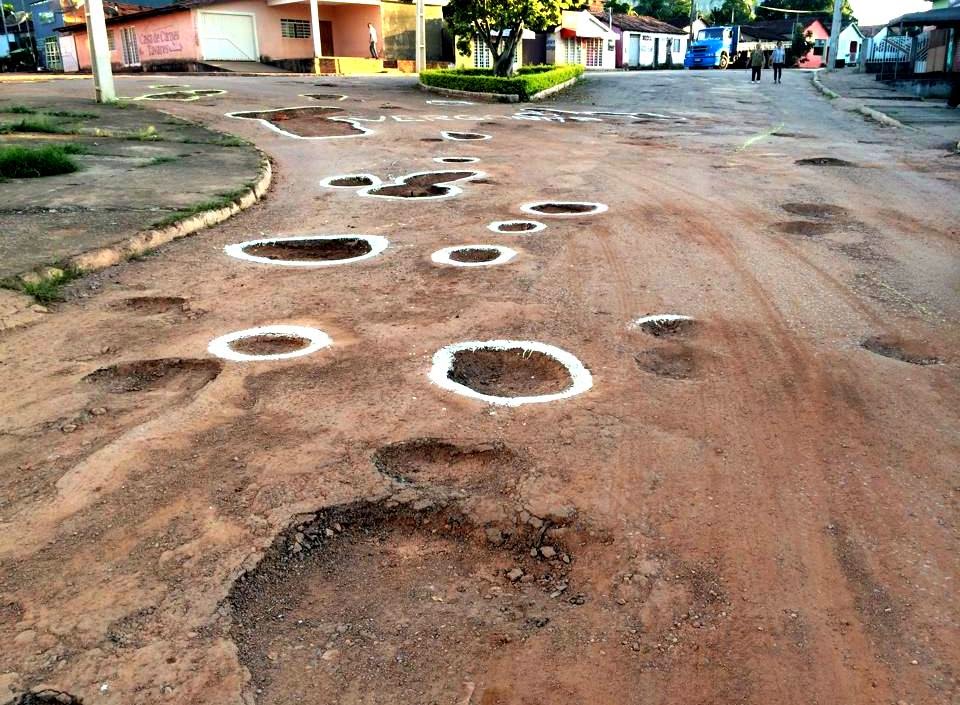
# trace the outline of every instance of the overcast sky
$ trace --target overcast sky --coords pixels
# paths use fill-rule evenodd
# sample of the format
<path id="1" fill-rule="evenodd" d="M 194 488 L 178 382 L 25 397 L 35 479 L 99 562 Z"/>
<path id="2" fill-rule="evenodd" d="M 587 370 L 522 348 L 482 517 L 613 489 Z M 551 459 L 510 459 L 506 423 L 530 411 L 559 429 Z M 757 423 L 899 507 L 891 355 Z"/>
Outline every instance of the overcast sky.
<path id="1" fill-rule="evenodd" d="M 932 3 L 922 0 L 849 0 L 860 23 L 866 25 L 883 24 L 892 19 L 909 12 L 924 11 L 932 8 Z"/>

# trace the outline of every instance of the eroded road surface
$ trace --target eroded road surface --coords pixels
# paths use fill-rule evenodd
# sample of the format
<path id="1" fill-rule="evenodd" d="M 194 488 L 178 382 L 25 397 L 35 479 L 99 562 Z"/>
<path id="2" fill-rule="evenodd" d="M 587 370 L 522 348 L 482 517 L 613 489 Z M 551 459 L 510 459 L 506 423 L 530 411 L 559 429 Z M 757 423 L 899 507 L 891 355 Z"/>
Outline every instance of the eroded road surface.
<path id="1" fill-rule="evenodd" d="M 222 225 L 81 281 L 43 321 L 0 337 L 0 700 L 44 684 L 97 705 L 184 704 L 733 705 L 952 703 L 958 696 L 958 543 L 960 158 L 918 133 L 886 130 L 836 109 L 811 89 L 808 74 L 790 73 L 782 85 L 751 86 L 744 72 L 597 75 L 554 101 L 527 106 L 450 104 L 402 78 L 347 79 L 191 77 L 179 82 L 228 92 L 159 106 L 252 140 L 276 161 L 275 186 L 266 201 Z M 89 82 L 32 84 L 30 91 L 90 92 Z M 120 78 L 121 93 L 140 96 L 156 78 Z"/>

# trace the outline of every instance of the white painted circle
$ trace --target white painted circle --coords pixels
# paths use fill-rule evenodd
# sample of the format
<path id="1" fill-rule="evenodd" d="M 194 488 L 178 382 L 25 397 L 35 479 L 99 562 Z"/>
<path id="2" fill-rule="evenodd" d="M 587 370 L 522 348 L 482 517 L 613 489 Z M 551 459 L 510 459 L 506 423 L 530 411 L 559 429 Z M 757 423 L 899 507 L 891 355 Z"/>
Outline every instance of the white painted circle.
<path id="1" fill-rule="evenodd" d="M 602 213 L 608 211 L 608 205 L 597 202 L 547 200 L 545 201 L 532 202 L 521 205 L 520 208 L 523 212 L 543 217 L 564 218 L 588 216 Z M 575 213 L 546 213 L 536 210 L 537 207 L 542 207 L 547 205 L 570 206 L 589 206 L 593 210 Z"/>
<path id="2" fill-rule="evenodd" d="M 509 235 L 524 236 L 543 231 L 547 226 L 539 221 L 527 220 L 510 220 L 506 221 L 496 221 L 492 222 L 487 226 L 489 230 L 496 233 Z M 507 230 L 501 229 L 507 226 L 518 224 L 533 224 L 535 227 L 525 230 Z"/>
<path id="3" fill-rule="evenodd" d="M 251 110 L 237 111 L 225 113 L 226 117 L 243 120 L 252 120 L 260 123 L 267 128 L 284 136 L 295 139 L 312 140 L 347 139 L 372 135 L 374 131 L 360 124 L 358 120 L 347 117 L 330 117 L 324 118 L 332 121 L 345 122 L 361 132 L 357 134 L 320 136 L 302 136 L 287 131 L 262 118 L 248 117 L 248 113 L 273 113 L 308 108 L 328 107 L 332 108 L 336 106 L 310 105 L 312 106 L 291 106 L 282 108 L 263 110 Z"/>
<path id="4" fill-rule="evenodd" d="M 516 256 L 517 252 L 511 248 L 495 245 L 463 245 L 443 248 L 430 255 L 433 262 L 439 264 L 444 264 L 459 267 L 476 267 L 493 266 L 506 263 Z M 451 259 L 451 254 L 460 251 L 477 251 L 480 250 L 493 250 L 499 253 L 497 257 L 491 260 L 479 262 L 464 262 Z"/>
<path id="5" fill-rule="evenodd" d="M 475 105 L 475 103 L 471 101 L 464 100 L 442 99 L 430 99 L 426 100 L 426 104 L 437 105 Z"/>
<path id="6" fill-rule="evenodd" d="M 657 314 L 646 316 L 636 319 L 630 323 L 629 327 L 634 329 L 639 328 L 648 323 L 652 323 L 656 324 L 667 323 L 682 321 L 693 321 L 694 317 L 678 314 Z"/>
<path id="7" fill-rule="evenodd" d="M 265 238 L 227 245 L 223 251 L 228 255 L 242 260 L 264 264 L 291 267 L 319 267 L 334 266 L 356 262 L 374 257 L 383 252 L 389 244 L 389 240 L 383 236 L 354 234 L 338 234 L 336 235 L 313 235 L 276 238 Z M 368 243 L 371 248 L 370 252 L 354 257 L 332 260 L 279 260 L 255 255 L 245 252 L 246 248 L 253 246 L 288 242 L 293 241 L 328 240 L 337 240 L 340 239 L 350 239 L 363 240 Z"/>
<path id="8" fill-rule="evenodd" d="M 413 202 L 444 199 L 453 197 L 462 193 L 463 189 L 456 185 L 459 182 L 476 180 L 488 176 L 484 171 L 469 171 L 467 176 L 452 179 L 448 181 L 437 181 L 434 185 L 447 189 L 447 193 L 429 196 L 408 197 L 373 193 L 379 188 L 390 186 L 400 186 L 405 185 L 407 180 L 414 177 L 435 174 L 455 174 L 464 171 L 459 169 L 437 170 L 411 173 L 398 178 L 391 183 L 385 183 L 360 188 L 357 192 L 359 196 L 392 200 L 397 200 Z"/>
<path id="9" fill-rule="evenodd" d="M 265 361 L 287 359 L 307 355 L 332 344 L 332 339 L 325 333 L 318 329 L 303 326 L 291 325 L 269 325 L 234 332 L 219 337 L 210 342 L 208 346 L 208 352 L 223 359 L 240 362 L 251 361 Z M 233 349 L 230 344 L 239 340 L 259 336 L 294 337 L 308 340 L 308 344 L 300 349 L 285 353 L 254 355 L 238 352 Z"/>
<path id="10" fill-rule="evenodd" d="M 442 388 L 464 396 L 497 405 L 516 406 L 533 403 L 543 403 L 568 398 L 589 390 L 593 385 L 592 375 L 578 358 L 564 350 L 544 343 L 533 341 L 500 340 L 468 341 L 446 346 L 437 351 L 432 358 L 432 366 L 429 376 L 430 381 Z M 505 397 L 483 394 L 450 379 L 448 374 L 453 365 L 455 353 L 462 351 L 481 349 L 504 350 L 518 350 L 539 352 L 549 356 L 562 364 L 571 376 L 571 385 L 562 392 L 544 395 Z"/>
<path id="11" fill-rule="evenodd" d="M 436 157 L 432 160 L 437 163 L 452 164 L 460 164 L 475 163 L 480 161 L 479 157 Z"/>
<path id="12" fill-rule="evenodd" d="M 481 133 L 457 130 L 455 131 L 441 131 L 441 135 L 443 139 L 454 141 L 471 142 L 477 142 L 492 139 L 492 135 Z M 452 136 L 458 134 L 464 134 L 475 135 L 478 137 L 465 138 Z"/>
<path id="13" fill-rule="evenodd" d="M 370 186 L 378 186 L 382 184 L 381 180 L 377 175 L 366 173 L 355 173 L 351 174 L 344 174 L 327 177 L 321 180 L 320 184 L 322 187 L 340 189 L 348 189 L 353 190 L 363 188 Z M 367 178 L 372 183 L 358 186 L 336 185 L 331 182 L 349 178 Z"/>

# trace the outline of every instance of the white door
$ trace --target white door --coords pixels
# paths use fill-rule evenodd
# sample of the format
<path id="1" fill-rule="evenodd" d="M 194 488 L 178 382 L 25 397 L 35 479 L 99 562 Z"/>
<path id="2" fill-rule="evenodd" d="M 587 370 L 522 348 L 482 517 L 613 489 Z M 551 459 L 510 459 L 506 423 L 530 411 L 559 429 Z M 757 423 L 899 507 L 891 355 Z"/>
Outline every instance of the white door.
<path id="1" fill-rule="evenodd" d="M 631 34 L 629 37 L 629 52 L 628 65 L 632 67 L 638 66 L 640 61 L 640 36 L 636 34 Z"/>
<path id="2" fill-rule="evenodd" d="M 199 35 L 202 60 L 242 61 L 259 61 L 254 20 L 252 15 L 244 14 L 209 12 L 199 12 Z"/>

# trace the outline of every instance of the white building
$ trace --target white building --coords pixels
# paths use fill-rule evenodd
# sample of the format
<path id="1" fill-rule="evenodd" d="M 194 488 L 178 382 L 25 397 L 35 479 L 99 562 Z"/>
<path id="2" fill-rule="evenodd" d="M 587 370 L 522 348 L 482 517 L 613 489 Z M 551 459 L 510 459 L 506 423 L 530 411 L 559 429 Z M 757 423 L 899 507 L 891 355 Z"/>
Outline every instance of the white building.
<path id="1" fill-rule="evenodd" d="M 546 63 L 559 65 L 570 64 L 580 64 L 589 69 L 616 69 L 616 46 L 617 34 L 590 13 L 585 11 L 562 11 L 562 24 L 546 36 Z"/>
<path id="2" fill-rule="evenodd" d="M 616 68 L 662 68 L 673 67 L 682 68 L 688 40 L 687 32 L 652 17 L 617 14 L 612 16 L 613 31 L 617 34 L 616 51 Z"/>

